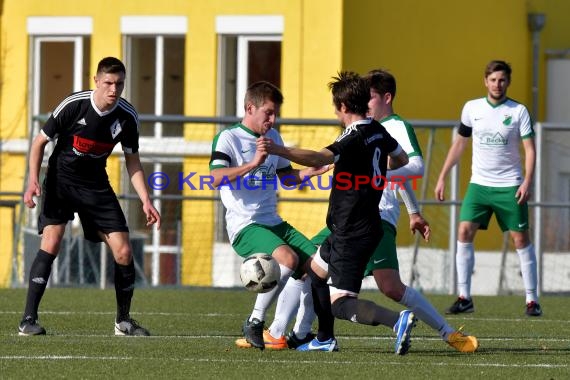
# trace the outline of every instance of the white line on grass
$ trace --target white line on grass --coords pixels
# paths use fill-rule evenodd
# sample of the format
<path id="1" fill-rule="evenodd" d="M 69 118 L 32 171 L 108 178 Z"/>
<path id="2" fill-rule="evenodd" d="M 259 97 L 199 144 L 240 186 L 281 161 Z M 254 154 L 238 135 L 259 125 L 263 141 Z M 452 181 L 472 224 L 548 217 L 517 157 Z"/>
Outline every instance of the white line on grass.
<path id="1" fill-rule="evenodd" d="M 106 356 L 102 357 L 92 356 L 82 356 L 66 355 L 62 356 L 54 355 L 48 355 L 46 356 L 0 356 L 0 360 L 24 360 L 28 361 L 39 360 L 96 360 L 120 361 L 135 360 L 142 360 L 147 361 L 154 360 L 158 360 L 162 362 L 166 360 L 176 361 L 197 362 L 239 363 L 257 363 L 261 362 L 265 363 L 286 364 L 290 364 L 291 360 L 278 360 L 266 358 L 262 359 L 216 359 L 194 358 L 136 357 Z M 418 363 L 410 362 L 406 362 L 405 366 L 424 366 L 428 365 L 433 366 L 477 367 L 483 368 L 488 367 L 521 368 L 568 368 L 570 365 L 566 364 L 516 364 L 494 363 L 463 363 L 435 362 L 431 361 Z M 296 363 L 323 365 L 323 364 L 336 365 L 353 365 L 357 364 L 368 365 L 379 365 L 384 366 L 388 365 L 395 366 L 402 366 L 402 361 L 396 361 L 389 362 L 383 361 L 354 361 L 332 360 L 320 360 L 324 357 L 320 356 L 319 360 L 300 360 Z"/>

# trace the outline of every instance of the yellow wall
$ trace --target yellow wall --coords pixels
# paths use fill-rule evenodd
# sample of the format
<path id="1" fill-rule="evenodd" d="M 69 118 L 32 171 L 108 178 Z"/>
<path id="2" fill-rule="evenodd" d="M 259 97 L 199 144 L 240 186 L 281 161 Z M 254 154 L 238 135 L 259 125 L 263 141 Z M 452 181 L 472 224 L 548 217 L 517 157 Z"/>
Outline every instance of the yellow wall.
<path id="1" fill-rule="evenodd" d="M 485 65 L 492 59 L 505 59 L 513 65 L 513 82 L 508 95 L 526 104 L 530 100 L 529 75 L 530 70 L 528 34 L 526 8 L 522 0 L 483 0 L 471 2 L 449 0 L 427 1 L 389 1 L 357 0 L 345 2 L 345 41 L 352 41 L 344 45 L 343 66 L 361 72 L 378 67 L 388 68 L 397 77 L 399 94 L 396 99 L 397 112 L 410 119 L 458 119 L 463 104 L 467 99 L 486 95 L 482 80 Z M 368 24 L 371 28 L 361 28 L 361 24 Z"/>

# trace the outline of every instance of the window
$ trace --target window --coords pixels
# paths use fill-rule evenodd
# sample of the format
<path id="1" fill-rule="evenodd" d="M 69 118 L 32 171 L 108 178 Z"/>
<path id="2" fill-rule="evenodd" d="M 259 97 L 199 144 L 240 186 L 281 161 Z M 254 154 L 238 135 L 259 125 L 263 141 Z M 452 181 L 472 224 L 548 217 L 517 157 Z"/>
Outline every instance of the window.
<path id="1" fill-rule="evenodd" d="M 121 30 L 124 36 L 125 62 L 127 69 L 125 96 L 135 107 L 139 114 L 156 115 L 184 115 L 185 36 L 187 32 L 187 22 L 185 17 L 173 16 L 126 16 L 121 18 Z M 158 122 L 141 122 L 140 136 L 141 144 L 141 159 L 146 176 L 155 172 L 164 172 L 171 178 L 177 178 L 177 173 L 182 172 L 183 166 L 182 156 L 173 156 L 169 151 L 175 145 L 179 145 L 183 134 L 183 123 L 164 123 Z M 162 216 L 162 226 L 160 231 L 154 229 L 150 238 L 151 244 L 145 246 L 145 252 L 151 253 L 152 285 L 158 285 L 160 280 L 160 255 L 177 255 L 179 248 L 176 243 L 180 233 L 180 200 L 155 199 L 153 203 Z M 133 231 L 140 230 L 146 231 L 145 218 L 139 202 L 127 202 L 124 207 L 129 225 Z M 171 186 L 163 190 L 153 190 L 153 195 L 159 197 L 166 195 L 181 195 L 181 191 Z M 128 176 L 123 166 L 123 189 L 127 189 L 130 194 L 136 195 L 130 184 Z M 152 155 L 143 149 L 144 145 L 153 147 Z"/>
<path id="2" fill-rule="evenodd" d="M 88 17 L 28 17 L 27 22 L 27 29 L 30 39 L 30 78 L 31 88 L 29 102 L 30 108 L 28 125 L 30 125 L 29 138 L 33 138 L 40 130 L 42 123 L 33 121 L 32 117 L 51 113 L 60 102 L 71 93 L 90 88 L 91 83 L 89 73 L 90 51 L 90 35 L 92 31 L 92 20 Z M 37 222 L 37 207 L 30 211 L 29 220 L 32 228 Z M 48 157 L 53 144 L 46 146 L 47 153 L 44 157 Z"/>

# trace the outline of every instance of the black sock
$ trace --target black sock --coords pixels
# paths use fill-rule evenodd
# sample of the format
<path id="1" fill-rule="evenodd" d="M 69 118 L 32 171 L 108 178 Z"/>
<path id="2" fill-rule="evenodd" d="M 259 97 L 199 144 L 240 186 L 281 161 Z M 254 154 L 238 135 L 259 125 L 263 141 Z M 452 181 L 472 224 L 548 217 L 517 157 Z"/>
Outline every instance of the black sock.
<path id="1" fill-rule="evenodd" d="M 116 318 L 117 322 L 123 321 L 130 318 L 129 313 L 130 312 L 131 300 L 134 292 L 135 276 L 135 271 L 134 262 L 132 259 L 129 265 L 121 265 L 115 262 L 115 272 L 114 276 L 117 306 L 117 316 Z"/>
<path id="2" fill-rule="evenodd" d="M 311 284 L 315 313 L 318 318 L 318 328 L 317 339 L 322 342 L 334 337 L 334 317 L 331 310 L 330 295 L 329 287 L 326 281 L 317 276 L 309 267 L 308 274 L 311 278 Z"/>
<path id="3" fill-rule="evenodd" d="M 30 269 L 27 296 L 24 317 L 25 318 L 29 316 L 35 320 L 38 318 L 38 311 L 39 305 L 46 288 L 51 272 L 53 262 L 57 256 L 48 253 L 40 249 L 37 253 Z"/>
<path id="4" fill-rule="evenodd" d="M 332 311 L 335 317 L 362 324 L 376 326 L 380 324 L 393 328 L 399 317 L 399 313 L 393 311 L 378 305 L 371 301 L 367 300 L 363 300 L 353 297 L 344 296 L 336 300 L 332 306 Z"/>

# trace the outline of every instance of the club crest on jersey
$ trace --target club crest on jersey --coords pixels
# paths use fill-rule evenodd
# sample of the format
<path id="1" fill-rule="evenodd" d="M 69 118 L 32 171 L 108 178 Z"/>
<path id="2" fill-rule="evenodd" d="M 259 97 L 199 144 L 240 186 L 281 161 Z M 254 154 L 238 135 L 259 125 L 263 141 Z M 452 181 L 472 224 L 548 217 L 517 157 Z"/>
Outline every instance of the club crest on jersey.
<path id="1" fill-rule="evenodd" d="M 510 115 L 504 115 L 504 117 L 503 124 L 507 126 L 511 124 L 512 120 L 512 116 Z"/>
<path id="2" fill-rule="evenodd" d="M 122 127 L 118 119 L 111 125 L 110 130 L 111 134 L 113 139 L 117 137 L 122 130 Z"/>
<path id="3" fill-rule="evenodd" d="M 264 165 L 259 166 L 249 173 L 249 176 L 247 182 L 249 186 L 261 186 L 265 182 L 272 182 L 276 180 L 276 175 L 275 166 L 272 164 L 268 166 Z"/>

